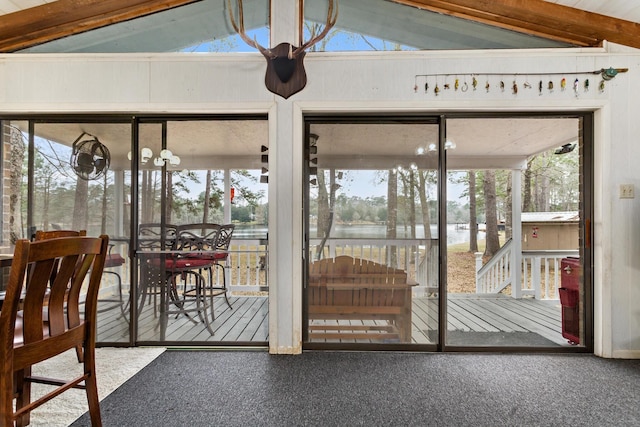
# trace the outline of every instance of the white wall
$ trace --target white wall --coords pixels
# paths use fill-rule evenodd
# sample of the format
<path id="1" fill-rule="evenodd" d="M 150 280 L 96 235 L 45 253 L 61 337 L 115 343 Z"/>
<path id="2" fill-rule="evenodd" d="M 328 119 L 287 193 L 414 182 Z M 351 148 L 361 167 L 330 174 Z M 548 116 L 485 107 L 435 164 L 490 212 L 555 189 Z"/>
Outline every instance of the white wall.
<path id="1" fill-rule="evenodd" d="M 640 121 L 636 116 L 640 108 L 640 53 L 615 46 L 604 49 L 583 49 L 516 51 L 413 52 L 308 54 L 306 61 L 308 84 L 303 91 L 286 100 L 269 93 L 264 86 L 265 60 L 257 54 L 0 55 L 0 113 L 118 112 L 269 113 L 270 124 L 270 169 L 276 171 L 269 182 L 270 205 L 270 220 L 271 252 L 270 345 L 272 353 L 297 353 L 301 351 L 302 251 L 302 157 L 303 113 L 325 111 L 392 112 L 596 110 L 595 202 L 594 234 L 595 256 L 595 352 L 604 357 L 640 357 L 640 166 Z M 592 76 L 589 92 L 572 93 L 573 76 L 567 75 L 567 89 L 538 94 L 537 82 L 550 80 L 547 75 L 537 76 L 533 73 L 559 73 L 601 69 L 611 67 L 630 69 L 607 83 L 604 92 L 598 91 L 599 78 Z M 480 81 L 477 90 L 443 92 L 437 97 L 422 90 L 424 80 L 420 81 L 418 92 L 413 91 L 417 74 L 457 73 L 471 84 L 471 74 L 477 74 Z M 618 199 L 618 186 L 633 183 L 638 194 L 635 199 Z M 515 72 L 535 86 L 527 90 L 520 79 L 518 95 L 512 94 L 510 87 Z M 492 89 L 488 94 L 484 89 L 485 78 L 492 80 Z M 507 83 L 504 93 L 497 87 L 501 78 Z M 497 73 L 501 75 L 486 77 L 482 73 Z"/>

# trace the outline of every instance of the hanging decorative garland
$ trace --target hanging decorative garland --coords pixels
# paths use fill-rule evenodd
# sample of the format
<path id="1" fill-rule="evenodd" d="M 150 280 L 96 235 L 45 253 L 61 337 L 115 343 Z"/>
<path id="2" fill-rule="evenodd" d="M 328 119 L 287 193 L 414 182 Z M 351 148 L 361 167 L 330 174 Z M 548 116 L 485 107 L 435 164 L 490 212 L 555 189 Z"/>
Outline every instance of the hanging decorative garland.
<path id="1" fill-rule="evenodd" d="M 590 89 L 590 76 L 600 76 L 600 81 L 598 85 L 598 91 L 604 92 L 606 82 L 612 79 L 619 73 L 627 72 L 628 68 L 610 68 L 591 71 L 554 73 L 530 73 L 526 74 L 520 73 L 507 74 L 503 73 L 476 73 L 466 74 L 444 73 L 415 75 L 414 92 L 418 93 L 422 90 L 426 94 L 432 94 L 438 97 L 443 91 L 464 92 L 478 90 L 479 79 L 485 80 L 484 87 L 487 94 L 492 90 L 492 83 L 496 76 L 500 78 L 498 85 L 500 91 L 505 93 L 508 83 L 504 82 L 508 75 L 512 79 L 510 87 L 512 95 L 517 95 L 519 90 L 519 81 L 524 89 L 530 89 L 534 87 L 529 81 L 529 76 L 540 76 L 537 87 L 540 97 L 546 93 L 553 93 L 556 87 L 554 83 L 554 76 L 562 76 L 558 83 L 561 92 L 567 91 L 567 76 L 575 76 L 572 87 L 573 93 L 577 97 L 581 90 L 588 93 Z"/>

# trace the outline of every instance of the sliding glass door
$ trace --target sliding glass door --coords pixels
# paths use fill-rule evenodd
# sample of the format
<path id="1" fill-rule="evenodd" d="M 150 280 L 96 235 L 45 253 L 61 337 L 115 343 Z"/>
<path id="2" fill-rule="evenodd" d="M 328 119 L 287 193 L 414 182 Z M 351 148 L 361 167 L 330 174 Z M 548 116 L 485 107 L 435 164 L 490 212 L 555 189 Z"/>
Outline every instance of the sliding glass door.
<path id="1" fill-rule="evenodd" d="M 136 307 L 136 342 L 143 343 L 209 344 L 214 343 L 264 343 L 268 342 L 267 233 L 267 186 L 261 180 L 263 147 L 267 147 L 267 121 L 258 118 L 239 120 L 149 118 L 139 120 L 137 127 L 138 150 L 130 157 L 137 163 L 136 249 L 138 301 Z"/>
<path id="2" fill-rule="evenodd" d="M 548 349 L 552 351 L 583 351 L 592 349 L 591 228 L 592 115 L 588 114 L 531 114 L 527 115 L 467 114 L 429 118 L 349 117 L 308 117 L 306 131 L 306 219 L 305 348 L 409 348 L 429 350 Z"/>
<path id="3" fill-rule="evenodd" d="M 307 127 L 307 183 L 306 218 L 308 235 L 306 301 L 307 327 L 306 346 L 335 347 L 434 346 L 438 341 L 439 225 L 438 166 L 439 127 L 436 120 L 369 121 L 364 120 L 311 120 Z"/>
<path id="4" fill-rule="evenodd" d="M 450 347 L 501 348 L 584 348 L 589 345 L 591 333 L 589 318 L 590 281 L 585 269 L 590 259 L 590 242 L 584 239 L 589 233 L 591 212 L 588 200 L 591 188 L 588 168 L 592 143 L 589 130 L 589 116 L 537 116 L 523 117 L 482 117 L 452 118 L 447 121 L 447 215 L 450 226 L 450 243 L 447 248 L 447 322 L 446 345 Z"/>

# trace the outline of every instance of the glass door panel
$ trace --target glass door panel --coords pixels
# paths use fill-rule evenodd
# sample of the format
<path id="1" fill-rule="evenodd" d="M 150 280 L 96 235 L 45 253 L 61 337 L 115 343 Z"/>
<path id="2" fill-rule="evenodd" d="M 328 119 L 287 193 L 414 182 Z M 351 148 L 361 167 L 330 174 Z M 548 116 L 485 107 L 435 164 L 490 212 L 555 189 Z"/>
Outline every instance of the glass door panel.
<path id="1" fill-rule="evenodd" d="M 447 165 L 448 169 L 447 190 L 448 245 L 447 250 L 447 346 L 480 347 L 563 347 L 584 346 L 584 282 L 581 274 L 583 262 L 581 233 L 584 216 L 581 192 L 583 175 L 580 158 L 584 147 L 580 118 L 532 117 L 522 118 L 502 118 L 447 119 Z"/>
<path id="2" fill-rule="evenodd" d="M 110 251 L 107 258 L 98 300 L 97 341 L 101 343 L 130 342 L 129 311 L 130 290 L 128 248 L 130 184 L 125 171 L 128 167 L 127 147 L 131 140 L 131 123 L 105 123 L 93 122 L 71 123 L 48 123 L 36 122 L 34 126 L 32 203 L 26 236 L 32 237 L 36 230 L 85 230 L 88 236 L 110 235 Z"/>
<path id="3" fill-rule="evenodd" d="M 212 343 L 264 343 L 268 340 L 267 233 L 267 187 L 261 178 L 262 156 L 267 150 L 268 129 L 266 120 L 169 120 L 153 123 L 140 123 L 138 256 L 139 264 L 138 342 Z"/>
<path id="4" fill-rule="evenodd" d="M 391 123 L 377 122 L 349 122 L 328 120 L 321 123 L 311 121 L 307 128 L 308 194 L 306 205 L 306 216 L 308 235 L 306 306 L 307 324 L 306 343 L 322 346 L 352 347 L 364 345 L 415 344 L 436 345 L 438 334 L 438 183 L 438 124 L 410 120 Z"/>

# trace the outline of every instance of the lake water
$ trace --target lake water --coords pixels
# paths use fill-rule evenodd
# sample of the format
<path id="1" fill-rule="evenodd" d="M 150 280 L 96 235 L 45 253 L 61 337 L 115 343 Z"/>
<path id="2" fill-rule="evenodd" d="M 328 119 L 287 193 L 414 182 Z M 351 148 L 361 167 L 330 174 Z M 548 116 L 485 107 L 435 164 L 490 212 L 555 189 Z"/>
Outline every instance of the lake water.
<path id="1" fill-rule="evenodd" d="M 336 238 L 376 238 L 383 239 L 386 235 L 386 225 L 360 224 L 346 225 L 348 224 L 335 224 L 331 237 Z M 238 238 L 257 239 L 263 239 L 267 237 L 267 228 L 263 226 L 250 226 L 238 224 L 234 232 L 234 237 Z M 454 223 L 447 225 L 447 245 L 468 242 L 470 239 L 470 234 L 468 229 L 459 229 Z M 410 229 L 403 226 L 397 226 L 397 238 L 408 238 L 410 235 Z M 422 225 L 416 225 L 416 234 L 417 238 L 424 238 L 424 229 Z M 437 238 L 437 226 L 432 224 L 431 228 L 432 238 Z M 484 239 L 484 232 L 478 233 L 478 239 Z M 310 232 L 313 237 L 316 233 L 315 228 L 311 228 Z"/>

